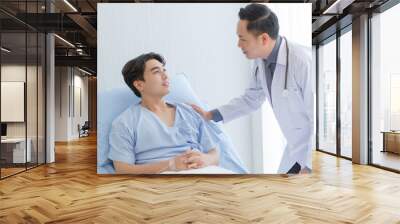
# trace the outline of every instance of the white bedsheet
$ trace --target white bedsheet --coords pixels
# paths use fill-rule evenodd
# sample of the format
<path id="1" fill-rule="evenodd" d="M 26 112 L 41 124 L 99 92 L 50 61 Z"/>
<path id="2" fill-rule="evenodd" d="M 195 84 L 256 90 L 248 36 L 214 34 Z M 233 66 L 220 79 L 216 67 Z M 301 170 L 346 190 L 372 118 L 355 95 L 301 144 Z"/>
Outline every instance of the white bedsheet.
<path id="1" fill-rule="evenodd" d="M 235 174 L 235 173 L 231 171 L 221 167 L 212 165 L 214 166 L 210 166 L 206 167 L 197 169 L 193 169 L 178 171 L 170 171 L 162 172 L 162 174 Z"/>

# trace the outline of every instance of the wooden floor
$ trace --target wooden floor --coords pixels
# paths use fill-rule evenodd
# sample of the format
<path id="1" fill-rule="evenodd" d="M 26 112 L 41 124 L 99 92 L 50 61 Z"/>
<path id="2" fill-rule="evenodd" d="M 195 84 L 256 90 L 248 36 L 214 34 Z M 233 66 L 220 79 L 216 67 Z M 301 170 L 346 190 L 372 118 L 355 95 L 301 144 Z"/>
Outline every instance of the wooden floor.
<path id="1" fill-rule="evenodd" d="M 382 152 L 378 150 L 375 150 L 373 156 L 373 163 L 376 164 L 394 169 L 399 170 L 400 170 L 400 154 L 398 154 L 390 152 Z"/>
<path id="2" fill-rule="evenodd" d="M 38 166 L 36 165 L 38 164 L 30 164 L 28 163 L 26 168 L 24 164 L 17 166 L 19 167 L 11 168 L 7 167 L 7 168 L 2 167 L 1 170 L 1 178 L 3 178 L 19 173 L 24 171 L 28 169 L 32 169 Z"/>
<path id="3" fill-rule="evenodd" d="M 2 178 L 5 177 L 21 172 L 26 170 L 25 166 L 24 168 L 1 168 L 1 176 Z"/>
<path id="4" fill-rule="evenodd" d="M 336 158 L 319 152 L 314 153 L 314 172 L 310 175 L 285 176 L 283 175 L 239 176 L 102 176 L 96 174 L 96 138 L 91 137 L 67 144 L 56 144 L 56 163 L 39 167 L 0 181 L 0 223 L 174 223 L 374 223 L 400 223 L 400 175 L 369 166 L 352 165 L 350 161 Z"/>

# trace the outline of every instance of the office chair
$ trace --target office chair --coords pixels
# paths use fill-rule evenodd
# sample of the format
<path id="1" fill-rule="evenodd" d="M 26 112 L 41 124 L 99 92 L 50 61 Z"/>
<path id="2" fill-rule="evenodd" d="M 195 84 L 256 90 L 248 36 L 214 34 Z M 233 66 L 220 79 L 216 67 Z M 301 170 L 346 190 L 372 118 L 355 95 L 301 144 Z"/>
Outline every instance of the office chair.
<path id="1" fill-rule="evenodd" d="M 78 125 L 79 138 L 82 137 L 86 137 L 90 134 L 88 132 L 90 128 L 89 121 L 85 121 L 84 125 L 81 128 L 79 124 Z"/>

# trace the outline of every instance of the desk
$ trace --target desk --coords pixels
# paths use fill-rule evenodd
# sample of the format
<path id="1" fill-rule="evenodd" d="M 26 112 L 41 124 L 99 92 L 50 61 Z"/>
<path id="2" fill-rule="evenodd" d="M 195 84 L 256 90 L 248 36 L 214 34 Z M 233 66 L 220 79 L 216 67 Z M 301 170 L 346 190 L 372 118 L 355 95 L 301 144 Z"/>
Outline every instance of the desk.
<path id="1" fill-rule="evenodd" d="M 399 131 L 393 132 L 395 131 L 388 131 L 384 132 L 380 132 L 383 133 L 383 148 L 382 152 L 390 152 L 398 154 L 400 154 L 400 133 Z"/>
<path id="2" fill-rule="evenodd" d="M 32 143 L 30 138 L 27 138 L 27 149 L 25 154 L 25 138 L 7 138 L 5 139 L 1 139 L 1 147 L 2 152 L 1 153 L 2 159 L 6 159 L 6 163 L 20 163 L 31 162 L 31 145 Z M 24 160 L 27 158 L 27 161 Z"/>

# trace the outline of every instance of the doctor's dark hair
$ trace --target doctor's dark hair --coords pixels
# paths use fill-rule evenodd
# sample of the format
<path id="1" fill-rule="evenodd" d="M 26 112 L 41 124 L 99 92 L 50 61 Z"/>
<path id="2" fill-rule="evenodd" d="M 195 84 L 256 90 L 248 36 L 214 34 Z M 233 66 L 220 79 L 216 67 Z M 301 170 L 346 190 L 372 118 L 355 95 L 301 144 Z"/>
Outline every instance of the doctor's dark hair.
<path id="1" fill-rule="evenodd" d="M 245 7 L 240 9 L 239 16 L 240 20 L 245 20 L 249 21 L 247 26 L 247 30 L 258 36 L 263 33 L 267 33 L 271 38 L 275 40 L 279 33 L 279 23 L 276 14 L 272 11 L 266 6 L 262 4 L 253 3 Z"/>
<path id="2" fill-rule="evenodd" d="M 138 80 L 145 81 L 144 78 L 145 65 L 148 60 L 154 59 L 158 61 L 164 65 L 164 67 L 166 63 L 164 58 L 160 55 L 156 53 L 150 52 L 151 53 L 143 54 L 127 62 L 124 66 L 122 70 L 122 74 L 125 82 L 132 91 L 133 91 L 136 96 L 141 97 L 141 94 L 138 89 L 137 90 L 133 84 L 134 81 Z"/>

